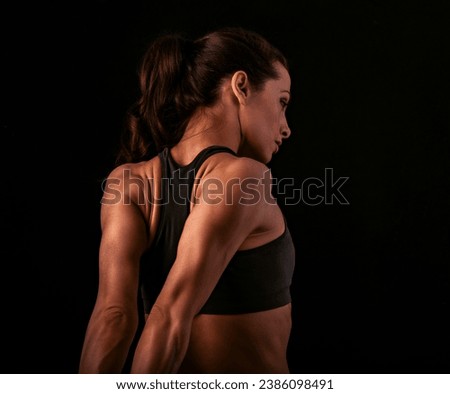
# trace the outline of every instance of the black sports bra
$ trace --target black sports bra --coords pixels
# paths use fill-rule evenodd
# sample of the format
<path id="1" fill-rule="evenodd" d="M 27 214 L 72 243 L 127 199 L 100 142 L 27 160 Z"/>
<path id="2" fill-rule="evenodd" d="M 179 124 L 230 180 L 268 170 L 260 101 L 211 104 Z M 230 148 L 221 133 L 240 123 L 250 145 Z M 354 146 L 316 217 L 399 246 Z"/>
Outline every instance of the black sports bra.
<path id="1" fill-rule="evenodd" d="M 295 250 L 289 230 L 285 222 L 285 230 L 282 235 L 266 244 L 247 250 L 237 251 L 230 261 L 209 298 L 201 309 L 200 314 L 232 314 L 247 313 L 268 310 L 291 303 L 290 289 L 295 262 Z M 178 242 L 186 219 L 190 210 L 190 200 L 196 172 L 204 161 L 213 154 L 220 152 L 235 154 L 231 149 L 221 146 L 210 146 L 200 152 L 188 166 L 179 166 L 172 158 L 167 148 L 159 154 L 162 167 L 162 202 L 158 229 L 151 248 L 141 257 L 140 276 L 140 287 L 145 313 L 149 313 L 160 291 L 175 260 Z"/>

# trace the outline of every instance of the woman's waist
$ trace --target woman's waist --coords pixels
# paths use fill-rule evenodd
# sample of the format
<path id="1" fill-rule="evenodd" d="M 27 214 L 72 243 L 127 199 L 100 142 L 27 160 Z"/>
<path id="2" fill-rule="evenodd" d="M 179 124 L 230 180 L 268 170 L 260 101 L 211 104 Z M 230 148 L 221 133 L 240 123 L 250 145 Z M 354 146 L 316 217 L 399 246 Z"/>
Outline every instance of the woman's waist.
<path id="1" fill-rule="evenodd" d="M 287 373 L 286 353 L 291 329 L 291 304 L 281 307 L 261 312 L 233 315 L 221 315 L 201 314 L 195 317 L 193 322 L 189 346 L 181 372 L 210 373 Z"/>

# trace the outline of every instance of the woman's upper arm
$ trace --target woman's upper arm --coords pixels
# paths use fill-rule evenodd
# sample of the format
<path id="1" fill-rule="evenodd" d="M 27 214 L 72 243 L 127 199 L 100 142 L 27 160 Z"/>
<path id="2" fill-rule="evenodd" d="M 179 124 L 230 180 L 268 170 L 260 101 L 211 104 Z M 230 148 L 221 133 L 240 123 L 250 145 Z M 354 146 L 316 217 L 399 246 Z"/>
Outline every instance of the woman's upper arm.
<path id="1" fill-rule="evenodd" d="M 222 195 L 216 195 L 214 199 L 206 198 L 199 199 L 187 219 L 179 242 L 176 259 L 163 288 L 156 302 L 158 309 L 169 312 L 172 318 L 189 321 L 198 313 L 210 295 L 231 258 L 251 232 L 260 224 L 265 202 L 263 197 L 264 191 L 264 185 L 262 181 L 264 174 L 263 167 L 259 165 L 248 166 L 248 161 L 240 161 L 235 171 L 236 177 L 222 176 L 213 179 L 222 183 Z M 234 180 L 232 187 L 226 187 L 230 178 Z M 247 184 L 243 187 L 243 180 Z"/>
<path id="2" fill-rule="evenodd" d="M 137 204 L 136 190 L 127 190 L 123 186 L 123 171 L 119 168 L 112 172 L 108 178 L 105 190 L 111 192 L 112 188 L 121 192 L 116 194 L 117 198 L 111 199 L 105 198 L 105 192 L 101 207 L 101 222 L 102 234 L 99 255 L 99 277 L 98 302 L 109 308 L 113 307 L 123 308 L 135 306 L 138 286 L 139 266 L 140 258 L 147 245 L 147 227 L 141 210 Z"/>

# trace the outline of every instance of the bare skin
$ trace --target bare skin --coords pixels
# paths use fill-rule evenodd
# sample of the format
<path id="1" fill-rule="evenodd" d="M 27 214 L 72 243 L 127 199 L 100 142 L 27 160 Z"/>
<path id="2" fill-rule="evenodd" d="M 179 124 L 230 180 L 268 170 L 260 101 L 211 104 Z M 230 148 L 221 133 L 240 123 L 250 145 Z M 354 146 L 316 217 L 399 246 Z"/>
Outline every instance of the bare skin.
<path id="1" fill-rule="evenodd" d="M 194 318 L 188 351 L 179 371 L 181 373 L 290 373 L 286 359 L 286 353 L 291 327 L 291 306 L 287 305 L 273 310 L 248 314 L 227 316 L 228 315 L 199 315 Z"/>
<path id="2" fill-rule="evenodd" d="M 289 304 L 269 311 L 237 315 L 204 315 L 198 313 L 213 290 L 228 262 L 237 250 L 250 249 L 270 242 L 284 232 L 284 220 L 281 211 L 261 182 L 256 186 L 255 193 L 266 198 L 260 198 L 252 204 L 227 204 L 230 198 L 235 201 L 248 197 L 239 187 L 227 189 L 220 203 L 212 204 L 205 200 L 206 180 L 213 179 L 226 186 L 231 179 L 264 179 L 268 176 L 266 164 L 281 143 L 290 133 L 285 117 L 283 101 L 289 101 L 290 78 L 285 69 L 278 65 L 282 78 L 267 83 L 263 92 L 253 91 L 244 72 L 238 72 L 223 84 L 221 99 L 213 108 L 200 111 L 194 116 L 182 140 L 171 151 L 173 158 L 181 165 L 188 164 L 204 148 L 213 145 L 228 146 L 242 158 L 226 153 L 214 154 L 203 163 L 197 175 L 202 181 L 192 190 L 198 202 L 193 204 L 179 243 L 177 258 L 163 288 L 148 317 L 135 352 L 131 373 L 288 373 L 286 350 L 291 328 L 291 309 Z M 80 373 L 121 372 L 137 326 L 136 300 L 140 256 L 151 244 L 158 226 L 160 209 L 153 199 L 160 196 L 160 163 L 158 157 L 146 162 L 121 166 L 111 173 L 102 206 L 102 238 L 100 248 L 100 279 L 97 299 L 87 331 L 80 363 Z"/>

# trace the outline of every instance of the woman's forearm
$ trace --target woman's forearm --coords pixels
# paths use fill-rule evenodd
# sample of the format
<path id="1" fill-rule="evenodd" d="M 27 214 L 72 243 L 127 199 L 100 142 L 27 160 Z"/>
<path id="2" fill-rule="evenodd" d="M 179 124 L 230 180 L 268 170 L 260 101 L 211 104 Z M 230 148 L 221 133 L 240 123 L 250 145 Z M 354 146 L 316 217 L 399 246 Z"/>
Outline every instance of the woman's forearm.
<path id="1" fill-rule="evenodd" d="M 120 311 L 113 311 L 108 311 L 95 313 L 89 323 L 82 352 L 79 369 L 79 373 L 121 373 L 127 357 L 133 339 L 137 329 L 138 320 L 136 315 L 127 314 Z"/>
<path id="2" fill-rule="evenodd" d="M 136 349 L 131 369 L 131 373 L 176 373 L 178 370 L 185 356 L 189 342 L 191 324 L 187 321 L 175 320 L 161 313 L 154 307 L 148 318 L 142 334 Z"/>

